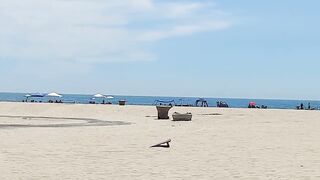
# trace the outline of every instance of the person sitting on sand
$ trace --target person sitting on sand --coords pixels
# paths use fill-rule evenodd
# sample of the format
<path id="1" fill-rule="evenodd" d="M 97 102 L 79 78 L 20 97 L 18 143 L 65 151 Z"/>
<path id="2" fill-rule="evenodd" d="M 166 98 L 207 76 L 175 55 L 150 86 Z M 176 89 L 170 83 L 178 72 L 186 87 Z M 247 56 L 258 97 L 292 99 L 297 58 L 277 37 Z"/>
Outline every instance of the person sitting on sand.
<path id="1" fill-rule="evenodd" d="M 300 107 L 301 110 L 304 109 L 304 104 L 302 103 L 301 102 Z"/>

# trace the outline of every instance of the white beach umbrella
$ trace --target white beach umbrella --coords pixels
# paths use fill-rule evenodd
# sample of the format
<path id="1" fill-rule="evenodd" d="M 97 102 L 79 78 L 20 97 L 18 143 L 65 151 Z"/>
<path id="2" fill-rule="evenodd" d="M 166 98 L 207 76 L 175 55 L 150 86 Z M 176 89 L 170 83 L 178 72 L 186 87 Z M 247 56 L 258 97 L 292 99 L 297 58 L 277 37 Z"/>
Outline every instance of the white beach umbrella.
<path id="1" fill-rule="evenodd" d="M 96 94 L 92 97 L 99 98 L 106 98 L 106 96 L 101 94 Z"/>
<path id="2" fill-rule="evenodd" d="M 57 93 L 54 92 L 52 93 L 47 94 L 48 97 L 61 97 L 63 96 Z"/>
<path id="3" fill-rule="evenodd" d="M 105 98 L 109 99 L 113 99 L 115 97 L 111 96 L 108 96 Z"/>

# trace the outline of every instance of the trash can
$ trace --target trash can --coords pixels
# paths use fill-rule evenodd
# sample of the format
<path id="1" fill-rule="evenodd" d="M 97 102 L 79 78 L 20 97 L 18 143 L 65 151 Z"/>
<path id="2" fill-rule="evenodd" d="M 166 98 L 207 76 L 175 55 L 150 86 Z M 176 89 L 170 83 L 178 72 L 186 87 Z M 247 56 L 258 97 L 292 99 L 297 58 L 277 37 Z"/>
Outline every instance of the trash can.
<path id="1" fill-rule="evenodd" d="M 124 100 L 119 100 L 119 104 L 120 106 L 124 106 L 126 103 L 126 101 Z"/>
<path id="2" fill-rule="evenodd" d="M 169 119 L 169 118 L 168 114 L 170 109 L 173 107 L 171 106 L 159 105 L 161 106 L 156 106 L 158 113 L 158 119 Z"/>

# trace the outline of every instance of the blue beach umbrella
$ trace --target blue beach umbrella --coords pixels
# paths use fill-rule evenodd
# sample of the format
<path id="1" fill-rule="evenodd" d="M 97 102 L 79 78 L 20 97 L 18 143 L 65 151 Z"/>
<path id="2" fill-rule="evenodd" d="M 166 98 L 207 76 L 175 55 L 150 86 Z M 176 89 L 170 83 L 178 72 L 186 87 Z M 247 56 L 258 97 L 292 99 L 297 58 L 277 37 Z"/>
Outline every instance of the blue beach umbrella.
<path id="1" fill-rule="evenodd" d="M 28 98 L 31 97 L 40 97 L 40 98 L 45 96 L 45 95 L 40 93 L 37 93 L 33 94 L 28 94 L 24 96 Z"/>
<path id="2" fill-rule="evenodd" d="M 28 98 L 42 98 L 46 95 L 40 93 L 37 93 L 33 94 L 29 94 L 25 95 L 26 99 L 27 102 L 28 100 Z"/>

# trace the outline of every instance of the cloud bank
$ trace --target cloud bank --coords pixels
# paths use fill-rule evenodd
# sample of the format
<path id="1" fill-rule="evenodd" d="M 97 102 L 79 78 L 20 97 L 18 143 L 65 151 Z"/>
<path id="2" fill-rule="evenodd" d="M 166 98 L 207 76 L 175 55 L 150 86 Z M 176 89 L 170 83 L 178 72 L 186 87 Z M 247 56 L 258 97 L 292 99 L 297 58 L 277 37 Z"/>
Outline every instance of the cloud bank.
<path id="1" fill-rule="evenodd" d="M 198 33 L 226 29 L 233 24 L 224 16 L 224 12 L 216 8 L 215 4 L 210 1 L 204 1 L 180 0 L 175 1 L 165 0 L 30 0 L 26 1 L 16 0 L 1 0 L 0 7 L 0 60 L 10 59 L 20 61 L 28 61 L 75 62 L 94 63 L 136 61 L 149 61 L 155 59 L 156 55 L 146 50 L 145 45 L 166 39 L 178 37 L 189 36 Z"/>

